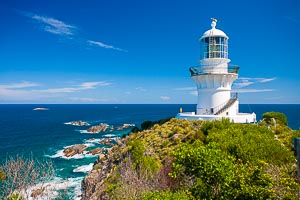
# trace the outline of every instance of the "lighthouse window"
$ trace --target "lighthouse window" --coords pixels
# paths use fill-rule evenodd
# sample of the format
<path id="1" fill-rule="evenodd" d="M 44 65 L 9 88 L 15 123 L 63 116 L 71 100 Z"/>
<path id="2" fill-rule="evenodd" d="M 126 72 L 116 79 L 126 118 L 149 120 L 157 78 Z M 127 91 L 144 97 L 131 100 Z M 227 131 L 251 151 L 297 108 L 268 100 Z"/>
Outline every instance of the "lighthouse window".
<path id="1" fill-rule="evenodd" d="M 201 42 L 201 59 L 212 58 L 227 58 L 228 56 L 227 49 L 228 51 L 227 40 L 227 39 L 223 37 L 218 37 L 207 37 L 202 39 Z"/>

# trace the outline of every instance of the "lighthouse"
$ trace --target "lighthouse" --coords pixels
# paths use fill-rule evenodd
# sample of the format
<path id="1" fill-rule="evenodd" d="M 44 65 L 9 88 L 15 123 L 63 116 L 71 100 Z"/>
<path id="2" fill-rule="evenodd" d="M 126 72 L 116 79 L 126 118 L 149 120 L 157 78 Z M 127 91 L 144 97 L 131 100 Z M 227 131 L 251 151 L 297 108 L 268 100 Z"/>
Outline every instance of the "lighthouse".
<path id="1" fill-rule="evenodd" d="M 231 122 L 242 123 L 252 123 L 256 122 L 256 117 L 255 113 L 239 113 L 239 103 L 238 94 L 230 92 L 233 83 L 238 77 L 239 66 L 229 64 L 230 60 L 228 57 L 228 42 L 229 38 L 223 31 L 216 28 L 217 20 L 212 17 L 211 29 L 205 32 L 200 38 L 200 56 L 199 65 L 190 68 L 191 78 L 195 83 L 197 87 L 198 96 L 197 105 L 195 112 L 178 113 L 176 117 L 186 119 L 214 120 L 218 120 L 224 118 L 229 118 Z"/>

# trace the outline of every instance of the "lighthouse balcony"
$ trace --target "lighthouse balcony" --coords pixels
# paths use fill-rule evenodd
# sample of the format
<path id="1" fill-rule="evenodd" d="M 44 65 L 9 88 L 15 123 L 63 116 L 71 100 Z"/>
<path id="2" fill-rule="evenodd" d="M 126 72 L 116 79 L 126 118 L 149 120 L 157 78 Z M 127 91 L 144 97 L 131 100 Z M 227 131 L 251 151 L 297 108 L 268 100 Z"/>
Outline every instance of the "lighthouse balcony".
<path id="1" fill-rule="evenodd" d="M 203 75 L 208 74 L 226 74 L 224 73 L 238 74 L 238 71 L 240 67 L 236 65 L 230 65 L 227 67 L 217 67 L 219 68 L 211 67 L 201 67 L 195 66 L 197 67 L 192 67 L 189 69 L 191 73 L 191 76 Z"/>

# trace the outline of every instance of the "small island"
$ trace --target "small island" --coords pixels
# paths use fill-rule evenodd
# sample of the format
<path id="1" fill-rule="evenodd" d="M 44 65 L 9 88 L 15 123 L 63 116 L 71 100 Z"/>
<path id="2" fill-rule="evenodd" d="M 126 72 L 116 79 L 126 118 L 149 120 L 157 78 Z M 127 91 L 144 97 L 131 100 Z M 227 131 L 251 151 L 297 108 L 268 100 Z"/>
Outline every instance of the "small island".
<path id="1" fill-rule="evenodd" d="M 120 131 L 127 128 L 132 127 L 136 126 L 134 125 L 136 124 L 124 124 L 116 129 L 119 131 Z"/>
<path id="2" fill-rule="evenodd" d="M 73 145 L 69 147 L 66 148 L 66 150 L 65 148 L 63 152 L 66 157 L 70 157 L 75 155 L 78 154 L 82 154 L 87 148 L 87 146 L 82 144 L 76 144 L 74 145 Z"/>
<path id="3" fill-rule="evenodd" d="M 35 111 L 39 111 L 50 110 L 48 108 L 38 107 L 33 109 Z"/>
<path id="4" fill-rule="evenodd" d="M 104 132 L 108 129 L 109 125 L 105 123 L 101 123 L 95 126 L 93 126 L 86 131 L 89 133 L 95 134 L 97 133 Z"/>
<path id="5" fill-rule="evenodd" d="M 89 126 L 91 125 L 87 122 L 85 122 L 80 120 L 78 121 L 74 121 L 63 123 L 67 125 L 80 126 Z"/>

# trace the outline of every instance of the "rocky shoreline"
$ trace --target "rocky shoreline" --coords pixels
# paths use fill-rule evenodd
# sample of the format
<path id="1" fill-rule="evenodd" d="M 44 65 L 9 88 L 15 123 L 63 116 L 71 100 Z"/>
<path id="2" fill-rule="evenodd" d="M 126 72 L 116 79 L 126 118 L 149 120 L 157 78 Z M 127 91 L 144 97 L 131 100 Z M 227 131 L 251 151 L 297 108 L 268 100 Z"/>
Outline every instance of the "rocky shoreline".
<path id="1" fill-rule="evenodd" d="M 75 144 L 64 149 L 63 152 L 65 157 L 71 157 L 77 154 L 82 154 L 87 150 L 87 146 L 83 144 Z M 98 143 L 106 146 L 109 148 L 117 144 L 122 146 L 122 142 L 120 142 L 121 140 L 117 138 L 116 139 L 106 138 L 104 139 L 103 139 Z M 95 155 L 99 155 L 105 152 L 106 150 L 106 148 L 102 147 L 96 147 L 98 148 L 94 148 L 88 151 L 87 154 Z"/>
<path id="2" fill-rule="evenodd" d="M 119 158 L 115 157 L 120 155 L 122 154 L 117 154 L 116 151 L 119 151 L 119 147 L 121 146 L 125 147 L 124 141 L 126 140 L 122 139 L 117 139 L 115 144 L 112 148 L 108 148 L 106 151 L 98 155 L 98 159 L 94 162 L 93 170 L 86 175 L 83 180 L 81 184 L 82 192 L 82 200 L 92 200 L 105 199 L 109 199 L 109 196 L 105 193 L 106 188 L 104 185 L 104 181 L 110 176 L 114 168 L 122 159 L 121 157 Z"/>

